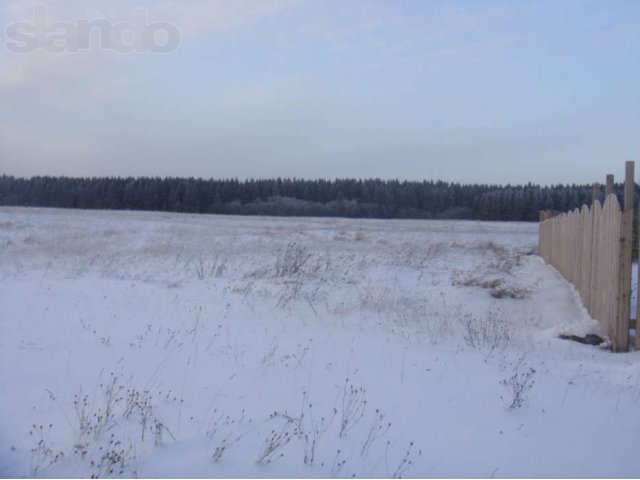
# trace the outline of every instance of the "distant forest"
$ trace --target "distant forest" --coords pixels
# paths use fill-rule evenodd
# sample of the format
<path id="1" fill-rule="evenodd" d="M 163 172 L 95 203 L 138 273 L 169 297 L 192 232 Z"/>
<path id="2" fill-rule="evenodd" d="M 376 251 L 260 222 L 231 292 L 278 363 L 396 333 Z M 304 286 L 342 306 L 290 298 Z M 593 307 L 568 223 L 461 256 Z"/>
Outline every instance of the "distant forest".
<path id="1" fill-rule="evenodd" d="M 243 215 L 302 216 L 331 216 L 361 218 L 470 219 L 516 221 L 537 221 L 539 210 L 567 211 L 592 201 L 592 189 L 591 185 L 568 185 L 540 186 L 531 184 L 514 186 L 463 184 L 438 181 L 408 181 L 369 179 L 304 180 L 300 179 L 225 180 L 182 178 L 79 178 L 40 176 L 27 179 L 4 175 L 0 177 L 0 206 L 34 206 L 89 209 L 140 210 Z M 620 196 L 622 186 L 616 185 Z"/>

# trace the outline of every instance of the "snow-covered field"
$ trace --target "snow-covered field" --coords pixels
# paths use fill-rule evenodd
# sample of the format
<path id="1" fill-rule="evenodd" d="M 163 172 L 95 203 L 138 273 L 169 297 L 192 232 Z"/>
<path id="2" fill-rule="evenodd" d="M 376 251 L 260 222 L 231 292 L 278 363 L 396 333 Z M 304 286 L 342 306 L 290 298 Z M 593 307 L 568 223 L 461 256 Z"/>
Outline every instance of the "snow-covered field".
<path id="1" fill-rule="evenodd" d="M 0 472 L 3 476 L 282 477 L 476 477 L 531 476 L 640 477 L 640 353 L 616 354 L 555 338 L 559 332 L 584 333 L 597 329 L 580 304 L 572 287 L 536 256 L 537 224 L 472 222 L 227 217 L 153 213 L 0 208 Z"/>

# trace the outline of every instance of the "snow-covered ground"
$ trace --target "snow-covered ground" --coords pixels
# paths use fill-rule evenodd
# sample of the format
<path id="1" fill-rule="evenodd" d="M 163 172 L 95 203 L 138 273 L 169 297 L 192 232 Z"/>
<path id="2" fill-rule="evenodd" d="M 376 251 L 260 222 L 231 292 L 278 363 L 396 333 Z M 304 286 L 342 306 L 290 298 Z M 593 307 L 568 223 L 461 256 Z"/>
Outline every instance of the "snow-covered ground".
<path id="1" fill-rule="evenodd" d="M 476 477 L 639 477 L 640 353 L 617 354 L 555 338 L 559 332 L 584 333 L 598 329 L 581 305 L 573 288 L 535 255 L 538 225 L 517 223 L 230 217 L 156 213 L 0 208 L 0 472 L 3 476 L 284 477 Z"/>

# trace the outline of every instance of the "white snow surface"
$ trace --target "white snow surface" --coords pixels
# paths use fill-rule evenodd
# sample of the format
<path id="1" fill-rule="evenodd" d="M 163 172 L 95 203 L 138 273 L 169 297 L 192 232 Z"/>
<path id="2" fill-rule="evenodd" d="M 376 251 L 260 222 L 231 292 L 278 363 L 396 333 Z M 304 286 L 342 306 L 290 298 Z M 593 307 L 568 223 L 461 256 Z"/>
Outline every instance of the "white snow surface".
<path id="1" fill-rule="evenodd" d="M 640 353 L 617 354 L 557 338 L 557 333 L 601 333 L 581 304 L 575 289 L 537 256 L 537 224 L 458 221 L 368 220 L 214 216 L 160 213 L 0 208 L 0 475 L 11 477 L 395 477 L 640 477 Z"/>

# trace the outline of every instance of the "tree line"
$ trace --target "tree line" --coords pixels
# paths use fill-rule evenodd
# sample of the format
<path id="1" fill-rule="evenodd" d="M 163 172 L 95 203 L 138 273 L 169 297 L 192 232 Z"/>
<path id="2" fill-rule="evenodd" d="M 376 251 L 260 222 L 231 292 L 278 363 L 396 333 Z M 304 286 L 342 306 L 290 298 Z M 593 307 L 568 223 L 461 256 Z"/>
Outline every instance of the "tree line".
<path id="1" fill-rule="evenodd" d="M 84 178 L 41 176 L 26 178 L 3 175 L 0 179 L 0 206 L 33 206 L 88 209 L 141 210 L 225 214 L 291 216 L 333 216 L 363 218 L 467 219 L 517 221 L 537 221 L 540 210 L 568 211 L 592 200 L 592 187 L 588 185 L 566 185 L 542 186 L 530 184 L 513 186 L 509 185 L 465 184 L 436 181 L 409 181 L 370 179 L 305 180 L 296 178 L 258 179 L 240 180 L 236 179 L 166 178 L 151 177 L 129 178 L 114 177 Z M 619 192 L 621 196 L 621 185 L 617 185 Z"/>

